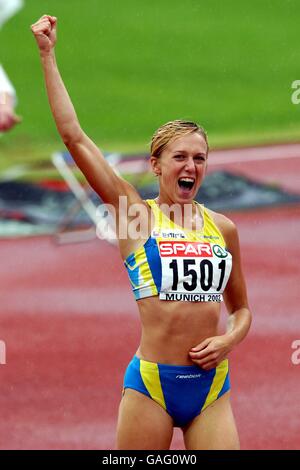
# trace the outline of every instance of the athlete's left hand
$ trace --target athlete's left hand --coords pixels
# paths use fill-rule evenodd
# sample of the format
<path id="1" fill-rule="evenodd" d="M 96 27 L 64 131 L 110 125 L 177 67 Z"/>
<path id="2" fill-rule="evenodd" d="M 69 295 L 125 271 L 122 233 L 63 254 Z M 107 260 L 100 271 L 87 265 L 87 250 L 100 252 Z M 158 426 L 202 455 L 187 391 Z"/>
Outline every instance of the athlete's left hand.
<path id="1" fill-rule="evenodd" d="M 232 344 L 227 335 L 223 335 L 211 337 L 206 339 L 198 345 L 194 347 L 189 351 L 189 355 L 193 362 L 200 367 L 206 370 L 208 370 L 216 367 L 225 359 L 232 348 Z"/>

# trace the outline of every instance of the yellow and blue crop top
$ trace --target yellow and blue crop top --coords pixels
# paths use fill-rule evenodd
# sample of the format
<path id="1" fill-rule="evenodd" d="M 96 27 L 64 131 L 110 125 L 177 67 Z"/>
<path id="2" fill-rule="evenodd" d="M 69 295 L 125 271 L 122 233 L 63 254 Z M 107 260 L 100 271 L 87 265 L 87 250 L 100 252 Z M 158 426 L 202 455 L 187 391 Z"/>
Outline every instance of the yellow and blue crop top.
<path id="1" fill-rule="evenodd" d="M 142 246 L 128 256 L 124 262 L 126 266 L 136 300 L 152 296 L 158 296 L 161 300 L 202 302 L 207 301 L 219 302 L 223 300 L 222 294 L 228 281 L 232 266 L 232 256 L 227 250 L 223 236 L 204 207 L 198 204 L 203 216 L 203 228 L 199 231 L 189 231 L 171 221 L 161 210 L 155 200 L 146 200 L 154 215 L 154 226 L 148 239 Z"/>

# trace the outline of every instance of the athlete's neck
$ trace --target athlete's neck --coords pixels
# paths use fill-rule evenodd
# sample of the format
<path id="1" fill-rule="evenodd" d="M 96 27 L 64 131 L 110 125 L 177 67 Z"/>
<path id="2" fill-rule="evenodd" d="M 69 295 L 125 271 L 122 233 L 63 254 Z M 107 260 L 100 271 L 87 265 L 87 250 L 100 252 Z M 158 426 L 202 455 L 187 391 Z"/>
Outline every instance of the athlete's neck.
<path id="1" fill-rule="evenodd" d="M 177 202 L 170 201 L 166 202 L 159 196 L 154 200 L 162 212 L 174 223 L 183 227 L 202 227 L 204 222 L 203 221 L 203 215 L 200 206 L 194 201 L 190 201 L 184 204 L 180 204 Z"/>

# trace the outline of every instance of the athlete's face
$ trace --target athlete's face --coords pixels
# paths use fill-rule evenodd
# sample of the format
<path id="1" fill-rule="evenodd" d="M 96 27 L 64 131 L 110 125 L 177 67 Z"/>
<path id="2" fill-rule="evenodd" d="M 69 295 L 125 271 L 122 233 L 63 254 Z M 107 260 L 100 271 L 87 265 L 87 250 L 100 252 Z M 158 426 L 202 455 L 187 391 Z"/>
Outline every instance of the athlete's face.
<path id="1" fill-rule="evenodd" d="M 195 197 L 204 178 L 207 165 L 207 145 L 203 137 L 197 133 L 192 133 L 174 140 L 169 143 L 164 150 L 159 158 L 152 157 L 151 161 L 154 172 L 159 176 L 160 188 L 160 197 L 164 202 L 184 204 L 192 201 Z"/>

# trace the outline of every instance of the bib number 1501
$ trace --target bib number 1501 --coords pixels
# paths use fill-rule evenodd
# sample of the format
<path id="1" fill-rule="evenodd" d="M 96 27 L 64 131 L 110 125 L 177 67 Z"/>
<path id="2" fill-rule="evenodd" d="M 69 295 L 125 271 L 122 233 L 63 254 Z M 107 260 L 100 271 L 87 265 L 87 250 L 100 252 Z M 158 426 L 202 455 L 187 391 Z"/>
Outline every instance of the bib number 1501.
<path id="1" fill-rule="evenodd" d="M 190 282 L 184 281 L 183 284 L 184 289 L 188 291 L 194 291 L 197 287 L 199 278 L 200 288 L 205 292 L 210 290 L 213 284 L 213 275 L 214 265 L 210 260 L 206 259 L 201 260 L 199 264 L 193 259 L 183 259 L 183 271 L 184 277 L 190 276 Z M 178 287 L 178 259 L 174 259 L 170 262 L 169 266 L 173 273 L 173 279 L 172 290 L 176 291 Z M 218 286 L 216 288 L 217 292 L 221 290 L 225 274 L 226 262 L 224 259 L 216 266 L 219 270 L 220 274 Z M 192 267 L 193 265 L 197 270 Z"/>

